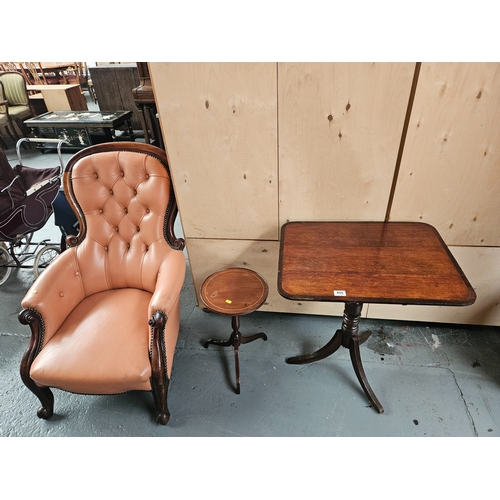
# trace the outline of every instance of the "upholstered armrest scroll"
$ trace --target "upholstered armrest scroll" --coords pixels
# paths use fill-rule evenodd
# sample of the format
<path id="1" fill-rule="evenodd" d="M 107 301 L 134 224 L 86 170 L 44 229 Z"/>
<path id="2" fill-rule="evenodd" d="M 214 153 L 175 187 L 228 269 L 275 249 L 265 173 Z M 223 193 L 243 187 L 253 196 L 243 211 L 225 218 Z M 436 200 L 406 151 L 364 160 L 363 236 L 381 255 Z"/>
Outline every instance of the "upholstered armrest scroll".
<path id="1" fill-rule="evenodd" d="M 75 248 L 70 248 L 54 260 L 32 285 L 21 302 L 23 308 L 35 309 L 43 318 L 45 328 L 44 341 L 48 340 L 57 330 L 68 315 L 83 299 L 85 295 L 77 260 Z"/>
<path id="2" fill-rule="evenodd" d="M 185 277 L 186 264 L 185 257 L 182 251 L 178 250 L 173 250 L 168 253 L 166 258 L 162 263 L 159 270 L 157 280 L 156 287 L 150 302 L 149 311 L 149 317 L 151 317 L 155 311 L 163 311 L 168 316 L 172 308 L 177 302 Z"/>

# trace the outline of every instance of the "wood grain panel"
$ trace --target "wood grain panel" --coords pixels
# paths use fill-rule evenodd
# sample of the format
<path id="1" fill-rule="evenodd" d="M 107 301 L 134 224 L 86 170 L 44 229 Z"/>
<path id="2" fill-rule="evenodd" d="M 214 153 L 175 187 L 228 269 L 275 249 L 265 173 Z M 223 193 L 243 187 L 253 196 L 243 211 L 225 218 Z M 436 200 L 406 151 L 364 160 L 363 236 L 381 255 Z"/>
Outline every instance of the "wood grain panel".
<path id="1" fill-rule="evenodd" d="M 344 304 L 298 301 L 287 300 L 280 295 L 277 288 L 277 281 L 279 253 L 279 242 L 275 241 L 192 239 L 187 238 L 187 244 L 188 254 L 198 305 L 202 304 L 200 297 L 200 288 L 206 278 L 215 272 L 230 267 L 237 267 L 248 268 L 261 274 L 267 282 L 269 287 L 269 293 L 266 303 L 259 309 L 265 311 L 342 316 Z"/>
<path id="2" fill-rule="evenodd" d="M 133 99 L 132 90 L 140 84 L 136 63 L 124 65 L 116 64 L 105 66 L 99 66 L 90 68 L 91 77 L 98 102 L 101 111 L 124 110 L 128 110 L 132 111 L 131 125 L 134 130 L 142 130 L 142 126 L 139 115 L 138 109 Z"/>
<path id="3" fill-rule="evenodd" d="M 423 63 L 421 69 L 400 171 L 390 216 L 390 220 L 419 220 L 434 225 L 448 245 L 473 245 L 496 246 L 500 244 L 500 63 Z"/>
<path id="4" fill-rule="evenodd" d="M 408 321 L 415 321 L 486 325 L 500 325 L 500 247 L 449 247 L 452 253 L 472 285 L 476 292 L 477 296 L 476 302 L 472 305 L 464 307 L 409 306 L 400 306 L 373 304 L 369 305 L 367 313 L 370 318 L 377 318 L 398 319 Z"/>
<path id="5" fill-rule="evenodd" d="M 167 152 L 172 171 L 184 232 L 187 237 L 263 239 L 267 240 L 278 239 L 277 109 L 276 63 L 149 63 L 150 71 Z"/>
<path id="6" fill-rule="evenodd" d="M 384 220 L 395 169 L 396 161 L 415 68 L 415 63 L 279 63 L 279 93 L 280 225 L 289 220 Z"/>

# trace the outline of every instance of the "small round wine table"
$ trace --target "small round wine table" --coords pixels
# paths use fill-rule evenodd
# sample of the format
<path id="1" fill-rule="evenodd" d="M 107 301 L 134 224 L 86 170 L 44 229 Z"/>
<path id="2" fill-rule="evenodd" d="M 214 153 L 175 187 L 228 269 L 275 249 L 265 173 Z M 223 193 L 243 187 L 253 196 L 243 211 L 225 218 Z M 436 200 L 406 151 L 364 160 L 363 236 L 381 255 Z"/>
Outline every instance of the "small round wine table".
<path id="1" fill-rule="evenodd" d="M 268 286 L 264 278 L 252 270 L 241 268 L 229 268 L 210 275 L 204 282 L 201 288 L 201 298 L 208 309 L 216 313 L 232 317 L 232 332 L 228 340 L 216 340 L 210 339 L 203 344 L 206 349 L 211 344 L 222 346 L 233 346 L 234 350 L 236 378 L 236 394 L 240 394 L 240 375 L 238 350 L 240 345 L 251 342 L 260 338 L 267 340 L 266 334 L 262 332 L 245 337 L 240 332 L 240 316 L 252 313 L 262 306 L 268 295 Z"/>

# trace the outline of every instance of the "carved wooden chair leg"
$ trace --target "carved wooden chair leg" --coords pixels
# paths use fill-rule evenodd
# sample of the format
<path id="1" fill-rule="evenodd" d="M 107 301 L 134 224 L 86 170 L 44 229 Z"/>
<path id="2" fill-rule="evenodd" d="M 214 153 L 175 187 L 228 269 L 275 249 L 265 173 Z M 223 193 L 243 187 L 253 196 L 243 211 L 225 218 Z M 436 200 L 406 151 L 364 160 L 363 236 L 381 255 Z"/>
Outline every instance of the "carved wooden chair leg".
<path id="1" fill-rule="evenodd" d="M 30 378 L 29 373 L 32 361 L 28 361 L 31 353 L 27 352 L 23 357 L 20 372 L 23 383 L 38 397 L 42 405 L 37 412 L 37 416 L 42 419 L 49 419 L 53 415 L 54 401 L 54 397 L 52 391 L 47 387 L 40 387 Z"/>
<path id="2" fill-rule="evenodd" d="M 151 383 L 156 415 L 156 422 L 163 425 L 167 425 L 170 415 L 167 404 L 167 400 L 169 380 L 167 376 L 166 357 L 164 337 L 165 326 L 167 319 L 166 315 L 162 311 L 157 311 L 149 321 L 152 331 L 152 345 L 150 358 L 151 364 Z"/>
<path id="3" fill-rule="evenodd" d="M 20 368 L 20 374 L 23 382 L 38 398 L 42 405 L 37 412 L 38 417 L 44 419 L 49 419 L 53 415 L 54 403 L 54 397 L 52 391 L 47 387 L 41 387 L 36 384 L 30 376 L 30 372 L 31 366 L 42 344 L 44 327 L 41 317 L 37 311 L 30 309 L 26 309 L 21 311 L 18 317 L 21 324 L 29 325 L 31 332 L 30 342 L 22 358 Z"/>
<path id="4" fill-rule="evenodd" d="M 21 377 L 25 385 L 37 396 L 40 401 L 42 405 L 37 411 L 37 416 L 42 419 L 46 420 L 51 418 L 53 414 L 54 404 L 54 397 L 52 391 L 47 387 L 41 387 L 37 386 L 35 382 L 28 376 L 25 373 L 21 372 Z"/>
<path id="5" fill-rule="evenodd" d="M 155 411 L 156 421 L 158 424 L 165 425 L 168 423 L 170 417 L 170 413 L 168 409 L 167 400 L 168 389 L 169 381 L 165 376 L 163 381 L 160 383 L 152 381 L 152 387 L 153 399 L 155 407 Z"/>

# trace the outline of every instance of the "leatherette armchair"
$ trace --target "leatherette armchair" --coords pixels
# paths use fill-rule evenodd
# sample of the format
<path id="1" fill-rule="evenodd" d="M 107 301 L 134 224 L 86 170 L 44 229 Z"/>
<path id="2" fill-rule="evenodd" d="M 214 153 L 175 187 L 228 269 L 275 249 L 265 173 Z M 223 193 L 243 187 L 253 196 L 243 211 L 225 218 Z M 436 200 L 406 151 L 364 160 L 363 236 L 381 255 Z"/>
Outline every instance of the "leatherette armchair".
<path id="1" fill-rule="evenodd" d="M 22 359 L 20 371 L 23 382 L 43 403 L 36 414 L 46 420 L 53 415 L 54 398 L 51 387 L 75 393 L 92 394 L 116 394 L 133 390 L 152 391 L 157 423 L 168 423 L 167 393 L 180 323 L 180 294 L 185 275 L 184 239 L 176 239 L 173 230 L 177 207 L 164 150 L 146 144 L 123 142 L 91 146 L 75 154 L 68 162 L 63 178 L 66 195 L 79 220 L 80 230 L 78 236 L 68 236 L 68 249 L 55 259 L 30 288 L 23 300 L 19 320 L 31 327 L 31 341 Z"/>

